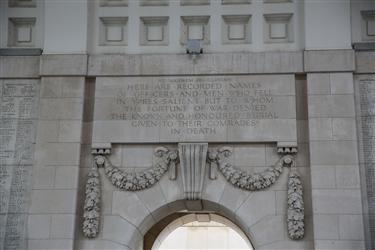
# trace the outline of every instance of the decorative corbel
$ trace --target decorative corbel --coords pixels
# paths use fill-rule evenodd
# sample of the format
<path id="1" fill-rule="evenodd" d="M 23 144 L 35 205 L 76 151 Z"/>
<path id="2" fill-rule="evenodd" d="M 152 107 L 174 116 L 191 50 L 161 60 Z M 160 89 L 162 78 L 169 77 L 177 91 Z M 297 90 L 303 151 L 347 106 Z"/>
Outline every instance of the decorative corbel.
<path id="1" fill-rule="evenodd" d="M 93 144 L 92 147 L 91 154 L 95 156 L 98 155 L 110 155 L 111 153 L 111 147 L 112 149 L 111 143 L 95 143 L 97 144 Z"/>
<path id="2" fill-rule="evenodd" d="M 289 154 L 293 155 L 298 153 L 298 151 L 297 144 L 294 142 L 278 142 L 277 145 L 277 153 L 280 154 L 285 155 Z"/>

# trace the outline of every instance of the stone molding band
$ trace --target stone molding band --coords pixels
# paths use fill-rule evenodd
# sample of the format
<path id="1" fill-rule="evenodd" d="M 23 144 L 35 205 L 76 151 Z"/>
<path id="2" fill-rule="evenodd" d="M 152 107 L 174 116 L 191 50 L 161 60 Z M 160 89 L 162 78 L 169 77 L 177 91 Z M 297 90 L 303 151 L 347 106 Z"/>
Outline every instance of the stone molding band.
<path id="1" fill-rule="evenodd" d="M 189 155 L 191 155 L 191 150 L 198 152 L 192 160 L 201 159 L 203 154 L 207 154 L 206 161 L 210 168 L 209 179 L 213 180 L 216 179 L 213 168 L 217 168 L 221 172 L 228 182 L 239 188 L 250 191 L 255 191 L 265 189 L 269 187 L 275 183 L 283 171 L 284 167 L 290 167 L 288 180 L 287 203 L 287 227 L 289 237 L 293 240 L 297 240 L 304 237 L 304 213 L 303 190 L 302 183 L 296 165 L 294 157 L 295 150 L 279 151 L 282 156 L 273 166 L 262 172 L 251 174 L 236 168 L 231 164 L 228 161 L 232 151 L 230 147 L 223 147 L 216 150 L 207 151 L 207 144 L 202 144 L 187 143 L 179 145 L 179 151 L 189 149 Z M 106 153 L 101 154 L 95 151 L 94 166 L 89 172 L 85 190 L 84 219 L 82 229 L 85 237 L 90 238 L 95 238 L 99 232 L 100 210 L 100 178 L 98 168 L 104 168 L 105 174 L 114 186 L 122 190 L 129 191 L 140 191 L 151 187 L 160 180 L 163 175 L 169 170 L 173 173 L 171 180 L 176 180 L 176 165 L 179 161 L 178 153 L 180 153 L 180 157 L 185 155 L 179 152 L 162 147 L 155 148 L 155 154 L 159 159 L 156 164 L 149 169 L 142 172 L 132 173 L 128 173 L 113 165 L 105 155 Z M 199 200 L 203 187 L 203 175 L 202 183 L 192 187 L 184 185 L 184 189 L 185 193 L 190 194 L 185 199 L 192 199 L 191 194 L 195 193 L 194 197 Z M 196 178 L 196 176 L 188 176 L 192 171 L 183 171 L 183 178 Z M 191 164 L 185 164 L 180 163 L 180 167 L 185 168 L 187 167 L 182 165 L 188 165 L 191 169 Z M 205 149 L 203 150 L 196 150 L 197 147 Z M 206 165 L 202 163 L 200 165 Z"/>

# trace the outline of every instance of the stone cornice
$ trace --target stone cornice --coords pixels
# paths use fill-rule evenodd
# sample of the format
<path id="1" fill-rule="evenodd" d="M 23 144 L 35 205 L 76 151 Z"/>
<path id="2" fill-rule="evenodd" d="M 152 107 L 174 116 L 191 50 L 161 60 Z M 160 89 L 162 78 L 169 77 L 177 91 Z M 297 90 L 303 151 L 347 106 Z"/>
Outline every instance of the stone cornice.
<path id="1" fill-rule="evenodd" d="M 348 48 L 347 50 L 317 50 L 301 51 L 237 53 L 220 53 L 202 54 L 194 60 L 187 54 L 148 54 L 138 55 L 116 54 L 111 55 L 107 54 L 97 55 L 75 54 L 28 56 L 0 56 L 0 78 L 39 78 L 45 76 L 84 76 L 88 77 L 103 76 L 142 76 L 165 75 L 206 75 L 229 74 L 293 74 L 325 72 L 375 73 L 375 52 L 369 51 L 362 51 L 356 52 Z"/>
<path id="2" fill-rule="evenodd" d="M 242 74 L 293 73 L 299 73 L 303 72 L 303 52 L 259 52 L 257 53 L 221 53 L 203 54 L 199 56 L 194 60 L 189 55 L 183 54 L 143 55 L 95 55 L 89 56 L 88 71 L 88 76 L 117 76 L 168 75 L 204 75 L 227 74 Z"/>
<path id="3" fill-rule="evenodd" d="M 346 72 L 355 71 L 355 57 L 354 50 L 348 49 L 344 49 L 342 50 L 310 50 L 304 51 L 304 70 L 306 73 L 319 72 Z"/>
<path id="4" fill-rule="evenodd" d="M 88 55 L 82 54 L 77 54 L 71 55 L 66 54 L 62 55 L 42 55 L 40 63 L 40 75 L 43 76 L 87 76 L 87 65 Z"/>
<path id="5" fill-rule="evenodd" d="M 360 52 L 356 52 L 356 73 L 375 73 L 375 51 L 362 51 Z"/>
<path id="6" fill-rule="evenodd" d="M 39 78 L 39 70 L 40 56 L 0 56 L 0 78 Z"/>

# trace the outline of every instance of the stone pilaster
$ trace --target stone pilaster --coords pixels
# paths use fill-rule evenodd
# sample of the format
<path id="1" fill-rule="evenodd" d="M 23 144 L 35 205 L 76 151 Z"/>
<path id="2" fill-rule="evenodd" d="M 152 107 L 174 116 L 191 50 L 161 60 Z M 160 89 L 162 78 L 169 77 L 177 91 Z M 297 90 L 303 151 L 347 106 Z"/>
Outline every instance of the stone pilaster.
<path id="1" fill-rule="evenodd" d="M 307 77 L 308 103 L 308 123 L 309 127 L 312 200 L 314 236 L 315 249 L 365 249 L 364 241 L 362 209 L 357 141 L 353 84 L 353 73 L 309 73 Z"/>
<path id="2" fill-rule="evenodd" d="M 83 115 L 85 80 L 85 60 L 75 60 L 74 56 L 70 57 L 66 56 L 55 56 L 51 58 L 42 57 L 41 68 L 42 75 L 40 88 L 39 111 L 33 173 L 31 204 L 29 211 L 28 236 L 28 249 L 73 249 L 75 233 L 76 213 L 77 202 L 79 169 L 82 139 Z M 55 75 L 55 65 L 67 64 L 64 73 L 57 77 L 48 75 Z M 68 65 L 67 60 L 71 61 Z"/>

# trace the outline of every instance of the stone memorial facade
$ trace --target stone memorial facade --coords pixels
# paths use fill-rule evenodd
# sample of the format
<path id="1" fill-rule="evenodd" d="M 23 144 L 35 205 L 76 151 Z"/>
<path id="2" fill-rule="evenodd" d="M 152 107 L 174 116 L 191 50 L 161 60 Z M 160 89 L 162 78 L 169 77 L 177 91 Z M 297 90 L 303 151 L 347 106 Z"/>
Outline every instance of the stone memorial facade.
<path id="1" fill-rule="evenodd" d="M 0 250 L 114 250 L 157 249 L 170 230 L 193 221 L 216 221 L 233 228 L 257 250 L 286 249 L 375 249 L 375 182 L 374 153 L 375 71 L 374 34 L 375 6 L 372 1 L 344 1 L 222 0 L 166 1 L 86 0 L 71 2 L 8 0 L 0 3 Z M 190 40 L 197 40 L 202 49 L 198 54 L 186 54 Z"/>

